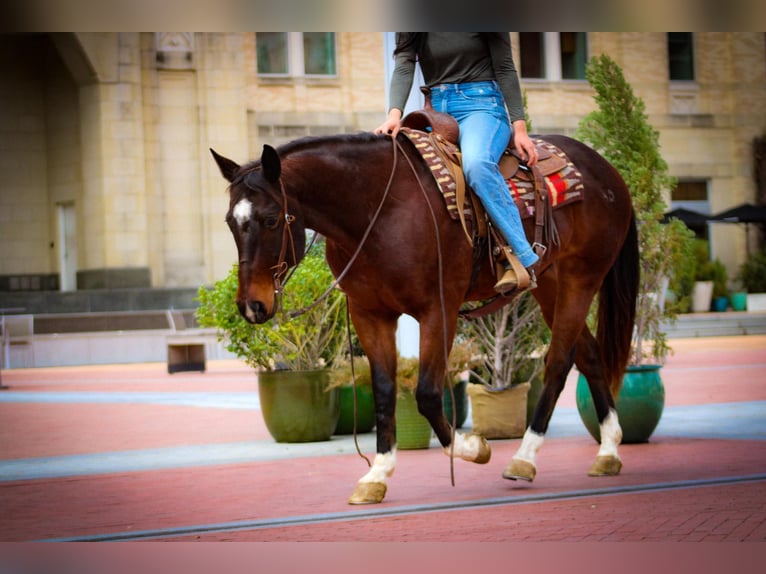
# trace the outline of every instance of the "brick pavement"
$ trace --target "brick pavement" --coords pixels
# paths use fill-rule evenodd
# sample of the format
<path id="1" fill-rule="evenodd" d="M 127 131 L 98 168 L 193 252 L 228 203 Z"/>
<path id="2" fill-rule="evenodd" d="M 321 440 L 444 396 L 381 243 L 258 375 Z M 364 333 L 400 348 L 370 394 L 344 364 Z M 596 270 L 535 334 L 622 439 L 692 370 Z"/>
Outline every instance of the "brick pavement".
<path id="1" fill-rule="evenodd" d="M 530 485 L 501 480 L 500 473 L 519 441 L 493 441 L 493 459 L 484 467 L 455 461 L 456 487 L 449 484 L 449 460 L 436 449 L 402 452 L 384 504 L 373 509 L 350 507 L 344 502 L 367 465 L 355 454 L 335 454 L 339 440 L 316 445 L 317 455 L 288 456 L 290 447 L 273 445 L 253 408 L 206 407 L 203 399 L 256 393 L 251 371 L 234 361 L 211 364 L 208 373 L 166 375 L 163 364 L 4 371 L 4 383 L 12 387 L 0 397 L 0 467 L 37 456 L 42 467 L 69 455 L 92 455 L 116 464 L 135 449 L 158 448 L 160 453 L 211 445 L 224 449 L 233 444 L 289 451 L 287 457 L 114 472 L 0 482 L 0 540 L 38 540 L 255 521 L 257 528 L 186 535 L 182 540 L 391 540 L 465 540 L 762 541 L 766 540 L 766 481 L 761 480 L 639 492 L 605 493 L 601 490 L 766 474 L 766 443 L 758 432 L 748 441 L 728 438 L 698 438 L 682 433 L 656 433 L 648 445 L 622 445 L 623 473 L 618 477 L 594 479 L 584 475 L 598 447 L 584 430 L 548 440 L 540 453 L 538 478 Z M 663 370 L 668 409 L 715 404 L 720 413 L 730 402 L 762 409 L 766 396 L 766 336 L 673 340 L 676 352 Z M 563 410 L 574 405 L 574 385 L 570 383 L 559 404 Z M 88 403 L 54 401 L 67 393 L 103 401 Z M 369 516 L 365 513 L 398 508 L 408 511 L 394 516 Z M 296 517 L 320 518 L 312 522 L 283 527 L 284 520 Z M 428 504 L 447 505 L 436 513 L 421 510 Z M 569 492 L 586 492 L 575 499 L 555 498 Z M 87 393 L 113 393 L 116 402 L 104 402 L 104 395 Z M 30 402 L 34 392 L 52 402 Z M 711 420 L 711 424 L 730 425 L 733 421 Z M 8 402 L 14 392 L 25 401 Z M 481 506 L 486 500 L 499 500 L 495 506 Z M 140 400 L 128 402 L 125 395 L 135 394 Z M 189 404 L 178 404 L 180 394 L 189 399 Z M 151 401 L 172 397 L 165 405 Z M 448 506 L 466 502 L 467 508 Z M 168 532 L 164 539 L 180 538 Z"/>

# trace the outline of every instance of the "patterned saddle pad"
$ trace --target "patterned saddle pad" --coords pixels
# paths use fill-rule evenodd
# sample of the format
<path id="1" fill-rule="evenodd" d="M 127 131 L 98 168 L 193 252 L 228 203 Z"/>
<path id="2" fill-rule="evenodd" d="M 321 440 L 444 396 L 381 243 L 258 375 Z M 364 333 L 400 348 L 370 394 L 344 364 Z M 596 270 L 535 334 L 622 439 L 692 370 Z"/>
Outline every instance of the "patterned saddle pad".
<path id="1" fill-rule="evenodd" d="M 584 189 L 582 176 L 575 166 L 561 149 L 539 138 L 533 138 L 541 156 L 555 155 L 563 161 L 556 163 L 564 166 L 554 172 L 544 175 L 545 186 L 549 197 L 549 204 L 555 209 L 572 202 L 581 201 Z M 452 219 L 459 219 L 459 209 L 456 197 L 456 183 L 442 156 L 437 150 L 430 134 L 418 130 L 404 129 L 401 131 L 409 137 L 429 167 L 441 191 Z M 506 179 L 509 192 L 515 201 L 523 220 L 535 215 L 534 181 L 520 170 L 512 169 L 513 175 Z M 474 215 L 470 199 L 467 194 L 462 208 L 467 225 L 472 225 Z M 505 157 L 501 161 L 501 173 L 503 164 Z"/>

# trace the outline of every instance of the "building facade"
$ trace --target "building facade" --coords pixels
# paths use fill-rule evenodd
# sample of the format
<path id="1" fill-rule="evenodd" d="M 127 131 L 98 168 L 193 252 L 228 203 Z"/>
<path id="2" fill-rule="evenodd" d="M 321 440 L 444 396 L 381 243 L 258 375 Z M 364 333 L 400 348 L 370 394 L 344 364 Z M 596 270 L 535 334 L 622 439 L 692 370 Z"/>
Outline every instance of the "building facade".
<path id="1" fill-rule="evenodd" d="M 277 145 L 302 136 L 372 130 L 386 114 L 387 74 L 391 64 L 391 35 L 382 33 L 290 33 L 73 33 L 0 35 L 0 166 L 0 293 L 144 288 L 195 288 L 222 278 L 236 260 L 235 247 L 223 219 L 227 206 L 226 186 L 209 154 L 210 147 L 240 163 L 259 156 L 263 143 Z M 681 185 L 667 202 L 712 214 L 742 202 L 766 202 L 754 179 L 753 140 L 766 134 L 766 45 L 764 33 L 705 33 L 511 33 L 514 52 L 535 133 L 574 133 L 581 118 L 595 107 L 591 90 L 583 76 L 587 58 L 606 52 L 620 65 L 636 93 L 645 101 L 650 123 L 660 132 L 662 153 Z M 745 232 L 737 226 L 710 224 L 711 255 L 722 259 L 732 277 L 746 255 Z"/>

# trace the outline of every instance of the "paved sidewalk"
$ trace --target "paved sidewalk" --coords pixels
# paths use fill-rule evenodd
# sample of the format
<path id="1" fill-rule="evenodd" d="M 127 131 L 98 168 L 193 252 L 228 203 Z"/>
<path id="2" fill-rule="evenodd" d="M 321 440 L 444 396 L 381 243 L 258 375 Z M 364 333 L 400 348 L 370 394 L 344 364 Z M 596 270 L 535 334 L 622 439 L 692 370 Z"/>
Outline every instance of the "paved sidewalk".
<path id="1" fill-rule="evenodd" d="M 594 479 L 585 475 L 598 447 L 582 426 L 574 406 L 574 373 L 561 398 L 539 459 L 538 478 L 531 484 L 508 482 L 499 477 L 519 441 L 492 441 L 493 457 L 487 466 L 455 461 L 455 487 L 450 485 L 450 463 L 433 440 L 431 450 L 399 452 L 397 469 L 383 505 L 356 508 L 345 502 L 367 465 L 356 453 L 352 437 L 334 437 L 331 441 L 298 445 L 277 444 L 269 437 L 259 413 L 256 377 L 239 361 L 210 361 L 207 372 L 167 375 L 164 364 L 118 365 L 4 371 L 0 408 L 0 540 L 82 539 L 277 540 L 420 540 L 683 540 L 766 541 L 766 335 L 673 340 L 675 352 L 661 372 L 666 388 L 666 408 L 659 426 L 648 445 L 622 445 L 623 473 L 617 477 Z M 367 455 L 374 454 L 374 433 L 360 436 L 360 446 Z"/>

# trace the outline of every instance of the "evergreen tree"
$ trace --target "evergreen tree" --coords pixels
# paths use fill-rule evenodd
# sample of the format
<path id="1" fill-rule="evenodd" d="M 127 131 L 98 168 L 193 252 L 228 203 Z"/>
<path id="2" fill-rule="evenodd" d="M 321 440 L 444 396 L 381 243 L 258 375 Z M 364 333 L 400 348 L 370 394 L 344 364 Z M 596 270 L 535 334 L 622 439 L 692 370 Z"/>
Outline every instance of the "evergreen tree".
<path id="1" fill-rule="evenodd" d="M 621 174 L 631 192 L 639 234 L 639 248 L 641 259 L 641 276 L 637 309 L 632 364 L 640 364 L 649 358 L 662 364 L 669 350 L 662 327 L 663 320 L 675 320 L 675 310 L 661 305 L 664 282 L 682 258 L 689 256 L 693 234 L 681 221 L 674 220 L 667 224 L 660 223 L 667 206 L 662 192 L 675 186 L 675 179 L 668 174 L 668 166 L 660 153 L 659 134 L 648 122 L 643 101 L 633 93 L 632 87 L 625 79 L 619 66 L 607 54 L 590 59 L 585 75 L 594 90 L 598 109 L 587 115 L 579 124 L 577 136 L 600 152 Z M 650 349 L 644 349 L 645 340 L 653 342 Z"/>

